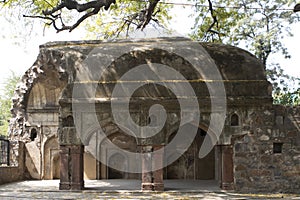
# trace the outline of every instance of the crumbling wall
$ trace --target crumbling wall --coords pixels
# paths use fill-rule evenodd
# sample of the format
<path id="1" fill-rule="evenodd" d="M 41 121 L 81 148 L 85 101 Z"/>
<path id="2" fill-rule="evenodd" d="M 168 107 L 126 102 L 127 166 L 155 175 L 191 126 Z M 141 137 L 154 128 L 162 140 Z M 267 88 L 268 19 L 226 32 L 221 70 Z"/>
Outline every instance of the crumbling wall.
<path id="1" fill-rule="evenodd" d="M 0 169 L 0 185 L 6 183 L 14 182 L 23 180 L 27 178 L 27 174 L 25 168 L 25 148 L 24 143 L 20 142 L 19 143 L 18 148 L 19 146 L 18 153 L 18 154 L 16 158 L 18 161 L 18 166 L 1 166 Z"/>
<path id="2" fill-rule="evenodd" d="M 11 159 L 10 161 L 12 166 L 18 166 L 18 161 L 15 156 L 18 155 L 19 147 L 18 141 L 21 141 L 25 143 L 30 142 L 30 128 L 30 124 L 28 121 L 27 105 L 30 92 L 33 87 L 38 80 L 44 76 L 47 76 L 46 70 L 49 69 L 59 74 L 60 79 L 67 80 L 66 65 L 65 55 L 58 51 L 53 51 L 45 49 L 41 49 L 36 61 L 31 68 L 25 72 L 25 73 L 18 84 L 12 99 L 13 105 L 11 110 L 12 116 L 9 127 L 9 138 L 11 142 Z"/>

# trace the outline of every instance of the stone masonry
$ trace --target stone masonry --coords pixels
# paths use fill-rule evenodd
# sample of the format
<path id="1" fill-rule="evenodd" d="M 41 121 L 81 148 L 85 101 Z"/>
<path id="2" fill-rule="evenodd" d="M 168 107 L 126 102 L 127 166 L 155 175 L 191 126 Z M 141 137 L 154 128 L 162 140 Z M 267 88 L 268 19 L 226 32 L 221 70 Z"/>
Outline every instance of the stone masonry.
<path id="1" fill-rule="evenodd" d="M 25 144 L 25 166 L 32 179 L 51 179 L 60 178 L 60 190 L 84 190 L 84 179 L 104 179 L 117 178 L 142 180 L 141 189 L 159 191 L 164 189 L 163 179 L 188 179 L 217 180 L 220 188 L 245 192 L 300 192 L 300 107 L 286 107 L 272 104 L 271 85 L 266 79 L 264 66 L 251 53 L 229 45 L 194 42 L 184 38 L 158 38 L 145 40 L 122 40 L 113 42 L 95 41 L 51 42 L 40 46 L 40 52 L 33 66 L 27 70 L 17 88 L 13 99 L 12 118 L 10 124 L 10 138 L 12 142 L 12 152 L 18 152 L 18 141 Z M 164 82 L 175 83 L 178 90 L 183 91 L 187 82 L 195 93 L 201 114 L 198 122 L 191 121 L 181 124 L 180 106 L 179 100 L 190 102 L 193 97 L 187 96 L 178 98 L 175 93 L 161 85 L 159 81 L 151 80 L 134 92 L 130 98 L 129 110 L 131 119 L 141 127 L 156 122 L 156 118 L 149 116 L 149 110 L 152 105 L 159 104 L 163 106 L 166 112 L 166 123 L 157 135 L 144 139 L 136 138 L 124 131 L 114 119 L 111 102 L 115 102 L 122 107 L 127 96 L 120 96 L 113 98 L 113 90 L 121 77 L 137 66 L 144 65 L 150 66 L 155 63 L 168 66 L 185 77 L 186 81 L 179 81 L 175 78 L 164 78 Z M 214 129 L 217 124 L 209 124 L 213 115 L 221 115 L 222 94 L 214 93 L 209 86 L 224 84 L 226 96 L 224 100 L 226 104 L 225 123 L 218 141 L 206 157 L 200 159 L 197 154 L 204 142 L 212 142 L 215 136 Z M 191 127 L 196 127 L 197 133 L 190 146 L 185 149 L 179 143 L 174 151 L 158 151 L 172 142 L 178 129 L 187 130 Z M 210 71 L 208 65 L 216 65 L 222 80 L 207 79 L 207 75 L 195 71 L 193 64 L 177 52 L 199 51 L 199 55 L 190 59 L 204 63 L 200 69 Z M 92 55 L 101 61 L 111 55 L 118 55 L 112 62 L 106 63 L 102 62 L 94 63 L 95 68 L 87 68 L 84 63 L 96 47 L 99 51 Z M 119 148 L 134 153 L 161 152 L 141 158 L 141 162 L 136 164 L 121 151 L 108 145 L 113 144 Z M 142 74 L 129 82 L 124 81 L 123 90 L 141 82 Z M 178 154 L 182 154 L 180 158 L 160 170 L 151 171 L 154 167 L 161 166 Z M 121 168 L 125 171 L 133 168 L 140 169 L 141 173 L 122 172 Z M 11 163 L 16 166 L 18 165 L 17 157 L 12 154 Z M 188 107 L 184 112 L 192 116 L 194 107 Z M 107 67 L 104 73 L 97 77 L 102 65 Z M 100 125 L 105 137 L 99 136 Z M 123 48 L 129 51 L 119 55 Z M 217 104 L 216 108 L 212 108 L 212 101 Z M 81 93 L 76 93 L 75 88 L 80 88 Z M 93 84 L 97 86 L 93 89 L 89 86 Z M 187 139 L 190 132 L 186 132 Z M 208 75 L 214 77 L 213 73 Z M 119 109 L 122 115 L 123 110 Z"/>

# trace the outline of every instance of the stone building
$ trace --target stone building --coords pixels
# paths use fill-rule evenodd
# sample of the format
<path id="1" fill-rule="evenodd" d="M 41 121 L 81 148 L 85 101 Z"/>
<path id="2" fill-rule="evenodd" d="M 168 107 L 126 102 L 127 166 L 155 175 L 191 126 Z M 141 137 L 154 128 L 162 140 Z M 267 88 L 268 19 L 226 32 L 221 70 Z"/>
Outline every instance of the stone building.
<path id="1" fill-rule="evenodd" d="M 10 136 L 12 143 L 12 152 L 17 152 L 19 140 L 25 144 L 25 158 L 26 172 L 31 179 L 51 179 L 60 178 L 60 189 L 84 189 L 84 179 L 142 179 L 142 190 L 163 190 L 163 179 L 217 180 L 221 188 L 247 192 L 256 191 L 265 191 L 300 192 L 300 108 L 272 105 L 271 86 L 266 79 L 264 66 L 253 55 L 239 48 L 220 44 L 198 43 L 182 38 L 160 38 L 158 39 L 110 42 L 96 41 L 59 42 L 48 43 L 40 46 L 40 52 L 35 63 L 24 75 L 16 91 L 12 110 L 13 116 L 10 126 Z M 115 101 L 118 109 L 122 114 L 124 101 L 130 97 L 130 103 L 127 108 L 133 121 L 141 127 L 161 120 L 150 116 L 150 107 L 156 103 L 164 106 L 166 120 L 164 126 L 156 135 L 146 138 L 139 138 L 127 133 L 115 120 L 111 102 Z M 179 97 L 171 90 L 163 86 L 167 83 L 176 83 L 176 89 L 180 92 L 186 89 L 186 82 L 194 91 L 200 112 L 199 120 L 180 121 L 186 116 L 182 113 L 180 100 L 189 105 L 193 98 L 189 96 Z M 143 79 L 144 74 L 140 74 L 129 81 L 122 81 L 121 77 L 141 64 L 146 66 L 160 76 L 160 66 L 167 66 L 183 75 L 186 81 L 163 74 L 160 80 Z M 181 147 L 181 143 L 175 145 L 175 149 L 159 151 L 174 141 L 178 130 L 184 130 L 188 139 L 190 130 L 196 131 L 193 139 L 188 147 Z M 122 82 L 123 91 L 144 80 L 144 84 L 133 92 L 115 97 L 113 91 L 118 82 Z M 198 154 L 205 142 L 212 146 L 202 159 Z M 144 153 L 137 164 L 123 150 L 139 155 Z M 183 111 L 192 117 L 195 107 L 189 107 Z M 17 165 L 18 154 L 12 154 L 11 163 Z M 202 64 L 196 70 L 193 62 Z M 219 76 L 210 66 L 216 66 Z M 217 89 L 224 88 L 224 94 Z M 172 159 L 168 166 L 163 165 Z M 89 62 L 93 63 L 91 67 L 87 67 Z M 173 156 L 179 159 L 172 160 Z M 111 56 L 112 60 L 106 60 Z"/>

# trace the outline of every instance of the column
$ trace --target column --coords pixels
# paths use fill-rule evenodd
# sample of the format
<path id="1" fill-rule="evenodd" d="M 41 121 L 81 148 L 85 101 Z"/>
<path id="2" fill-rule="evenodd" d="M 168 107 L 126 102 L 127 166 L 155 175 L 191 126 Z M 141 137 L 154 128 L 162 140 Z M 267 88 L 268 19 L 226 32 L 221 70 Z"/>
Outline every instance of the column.
<path id="1" fill-rule="evenodd" d="M 62 190 L 81 190 L 84 188 L 83 173 L 83 158 L 84 146 L 80 145 L 61 145 L 60 148 L 60 156 L 61 154 L 60 162 L 61 160 L 60 167 L 60 184 L 59 189 Z"/>
<path id="2" fill-rule="evenodd" d="M 152 168 L 151 166 L 152 160 L 151 156 L 152 150 L 152 146 L 142 146 L 142 181 L 142 185 L 141 187 L 143 191 L 151 191 L 153 190 L 152 185 L 152 171 L 151 173 Z"/>
<path id="3" fill-rule="evenodd" d="M 155 171 L 153 171 L 153 190 L 156 191 L 164 191 L 163 174 L 163 156 L 164 152 L 162 150 L 163 145 L 158 145 L 160 146 L 154 146 L 153 149 L 153 159 L 152 161 L 153 169 L 159 169 Z M 158 151 L 159 150 L 161 151 Z"/>
<path id="4" fill-rule="evenodd" d="M 222 161 L 222 172 L 221 179 L 222 177 L 221 184 L 221 188 L 225 190 L 233 190 L 234 188 L 233 168 L 233 150 L 232 145 L 225 145 L 223 146 L 222 147 L 221 155 Z"/>
<path id="5" fill-rule="evenodd" d="M 142 185 L 141 187 L 143 191 L 163 191 L 164 189 L 163 176 L 163 151 L 158 151 L 158 149 L 160 149 L 164 146 L 160 145 L 157 145 L 153 146 L 142 146 L 143 157 L 142 158 Z M 153 172 L 154 169 L 159 169 L 154 171 Z"/>

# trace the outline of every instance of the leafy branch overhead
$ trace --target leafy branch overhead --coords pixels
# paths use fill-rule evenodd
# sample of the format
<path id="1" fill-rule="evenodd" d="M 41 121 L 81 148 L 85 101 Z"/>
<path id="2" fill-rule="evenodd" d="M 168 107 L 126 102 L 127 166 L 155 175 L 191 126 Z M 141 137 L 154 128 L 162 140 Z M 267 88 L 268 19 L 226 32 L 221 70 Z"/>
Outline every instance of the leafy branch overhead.
<path id="1" fill-rule="evenodd" d="M 298 85 L 293 89 L 288 85 L 284 85 L 282 80 L 283 74 L 280 70 L 282 68 L 276 63 L 271 62 L 271 56 L 282 56 L 287 59 L 291 57 L 286 47 L 283 39 L 293 35 L 291 28 L 292 25 L 300 21 L 300 7 L 299 0 L 259 0 L 188 0 L 180 2 L 175 0 L 0 0 L 1 4 L 10 8 L 14 14 L 21 13 L 26 17 L 42 19 L 46 26 L 53 26 L 57 32 L 64 31 L 72 31 L 82 25 L 93 39 L 99 39 L 116 38 L 128 35 L 137 29 L 142 30 L 151 24 L 153 26 L 166 26 L 174 14 L 181 18 L 181 11 L 176 13 L 170 12 L 172 7 L 181 8 L 188 6 L 192 8 L 190 15 L 195 17 L 194 26 L 191 31 L 190 37 L 195 40 L 207 42 L 219 42 L 239 46 L 248 50 L 261 60 L 266 69 L 268 78 L 273 85 L 273 93 L 274 99 L 283 99 L 282 96 L 287 94 L 288 100 L 293 94 L 293 100 L 288 102 L 296 102 L 300 103 L 300 91 Z M 291 81 L 291 77 L 285 77 L 284 80 Z M 293 82 L 300 82 L 297 78 Z M 19 13 L 13 8 L 18 8 Z"/>
<path id="2" fill-rule="evenodd" d="M 89 1 L 82 3 L 76 0 L 63 0 L 59 2 L 50 2 L 44 1 L 49 5 L 41 5 L 37 3 L 40 1 L 33 1 L 33 3 L 37 5 L 38 9 L 42 8 L 40 13 L 35 15 L 24 15 L 24 17 L 37 18 L 44 19 L 48 21 L 47 25 L 52 25 L 56 30 L 58 32 L 66 30 L 71 31 L 78 27 L 81 23 L 92 16 L 103 13 L 105 9 L 105 11 L 109 10 L 110 8 L 115 9 L 116 4 L 120 4 L 125 3 L 130 4 L 131 0 L 125 0 L 118 2 L 115 0 L 99 0 Z M 123 19 L 124 24 L 120 27 L 129 29 L 130 25 L 135 25 L 137 29 L 143 29 L 152 21 L 159 22 L 155 17 L 158 12 L 161 10 L 156 8 L 160 0 L 150 0 L 148 1 L 139 1 L 139 4 L 144 4 L 144 7 L 140 7 L 140 10 L 135 10 L 135 13 L 131 13 Z M 78 19 L 70 25 L 65 25 L 67 20 L 63 17 L 63 13 L 65 9 L 71 11 L 75 11 L 78 13 L 82 13 L 82 15 L 78 17 Z M 56 3 L 56 5 L 52 6 L 53 3 Z"/>

